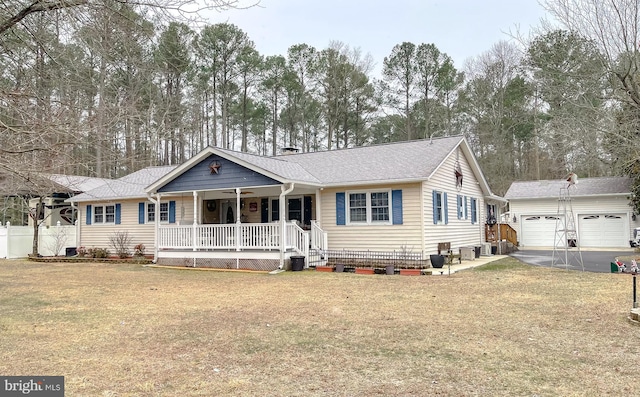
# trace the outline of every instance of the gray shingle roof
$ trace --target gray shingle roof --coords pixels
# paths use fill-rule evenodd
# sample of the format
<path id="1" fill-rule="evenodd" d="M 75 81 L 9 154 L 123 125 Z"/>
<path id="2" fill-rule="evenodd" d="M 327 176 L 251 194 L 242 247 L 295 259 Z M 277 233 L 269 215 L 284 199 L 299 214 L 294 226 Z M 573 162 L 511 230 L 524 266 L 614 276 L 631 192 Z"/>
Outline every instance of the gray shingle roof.
<path id="1" fill-rule="evenodd" d="M 419 140 L 328 151 L 285 155 L 276 157 L 285 161 L 298 164 L 305 170 L 323 184 L 328 185 L 335 185 L 359 183 L 368 183 L 398 180 L 418 180 L 428 178 L 463 139 L 462 135 L 453 137 L 436 138 L 432 140 Z"/>
<path id="2" fill-rule="evenodd" d="M 51 180 L 59 185 L 63 186 L 68 189 L 75 192 L 85 192 L 96 188 L 110 181 L 109 179 L 92 177 L 70 175 L 56 174 L 51 174 L 47 177 Z"/>
<path id="3" fill-rule="evenodd" d="M 270 172 L 281 177 L 286 180 L 293 180 L 298 182 L 318 184 L 321 182 L 320 181 L 300 165 L 294 162 L 286 161 L 287 160 L 284 156 L 276 157 L 267 157 L 246 153 L 216 148 L 216 149 L 226 153 L 231 156 Z"/>
<path id="4" fill-rule="evenodd" d="M 599 178 L 589 178 L 579 179 L 577 184 L 571 188 L 570 194 L 574 197 L 619 194 L 621 195 L 630 193 L 630 188 L 631 180 L 626 177 L 601 177 Z M 521 181 L 513 182 L 504 197 L 509 200 L 542 198 L 555 198 L 559 197 L 560 189 L 568 186 L 568 183 L 562 179 L 557 180 Z"/>
<path id="5" fill-rule="evenodd" d="M 230 159 L 236 159 L 247 164 L 269 172 L 283 180 L 317 185 L 332 186 L 399 181 L 424 180 L 431 176 L 453 150 L 465 139 L 461 136 L 385 144 L 330 151 L 315 152 L 267 157 L 217 148 L 214 150 L 225 153 Z M 175 169 L 176 165 L 163 167 L 149 167 L 116 180 L 112 180 L 99 187 L 68 200 L 76 202 L 102 199 L 133 198 L 146 197 L 145 189 Z"/>
<path id="6" fill-rule="evenodd" d="M 141 198 L 146 197 L 145 187 L 149 185 L 174 169 L 177 166 L 161 166 L 157 167 L 148 167 L 123 177 L 115 180 L 109 180 L 102 185 L 96 188 L 68 199 L 69 202 L 75 202 L 88 201 L 98 199 L 106 199 Z"/>
<path id="7" fill-rule="evenodd" d="M 55 193 L 70 193 L 87 191 L 95 188 L 106 182 L 107 179 L 83 176 L 40 173 L 19 177 L 16 175 L 0 175 L 0 195 L 6 196 L 17 195 L 29 195 L 40 196 Z"/>

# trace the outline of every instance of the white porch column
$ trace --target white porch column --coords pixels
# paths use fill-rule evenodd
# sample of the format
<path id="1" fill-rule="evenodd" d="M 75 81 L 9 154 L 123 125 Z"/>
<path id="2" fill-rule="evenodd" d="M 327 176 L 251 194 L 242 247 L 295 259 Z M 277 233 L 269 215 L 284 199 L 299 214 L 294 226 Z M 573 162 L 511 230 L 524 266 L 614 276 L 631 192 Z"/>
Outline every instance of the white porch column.
<path id="1" fill-rule="evenodd" d="M 294 183 L 290 183 L 289 189 L 285 189 L 285 185 L 281 185 L 281 193 L 279 197 L 280 230 L 280 269 L 284 269 L 284 265 L 286 248 L 287 244 L 286 215 L 286 195 L 294 190 Z"/>
<path id="2" fill-rule="evenodd" d="M 241 224 L 241 191 L 240 187 L 235 189 L 236 195 L 236 216 L 235 231 L 236 251 L 241 251 L 241 234 L 240 230 Z"/>
<path id="3" fill-rule="evenodd" d="M 194 215 L 192 231 L 192 250 L 195 251 L 197 250 L 197 237 L 198 217 L 198 210 L 197 212 L 198 204 L 198 193 L 197 191 L 193 191 L 193 211 Z"/>
<path id="4" fill-rule="evenodd" d="M 151 195 L 148 195 L 149 200 L 154 204 L 154 211 L 155 215 L 154 226 L 155 241 L 154 248 L 154 262 L 158 263 L 157 262 L 158 258 L 159 245 L 160 241 L 159 228 L 160 220 L 159 222 L 160 212 L 160 202 L 161 196 L 158 192 L 155 201 Z M 145 210 L 145 217 L 146 215 L 146 208 Z"/>
<path id="5" fill-rule="evenodd" d="M 321 228 L 322 226 L 322 204 L 321 195 L 323 188 L 318 188 L 320 189 L 316 189 L 315 196 L 315 209 L 316 209 L 315 213 L 315 217 L 316 221 Z"/>

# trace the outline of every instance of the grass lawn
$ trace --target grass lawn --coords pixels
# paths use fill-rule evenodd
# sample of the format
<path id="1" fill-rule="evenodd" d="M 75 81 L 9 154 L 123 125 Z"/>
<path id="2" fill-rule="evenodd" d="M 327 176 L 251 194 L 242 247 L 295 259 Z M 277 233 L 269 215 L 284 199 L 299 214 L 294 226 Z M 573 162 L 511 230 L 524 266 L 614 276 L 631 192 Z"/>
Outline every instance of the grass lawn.
<path id="1" fill-rule="evenodd" d="M 149 268 L 131 264 L 47 264 L 0 260 L 0 375 L 64 375 L 67 396 L 551 396 L 640 396 L 640 328 L 626 321 L 632 304 L 632 276 L 618 274 L 586 273 L 526 266 L 513 259 L 504 260 L 449 276 L 370 276 L 314 272 L 288 272 L 277 275 Z"/>

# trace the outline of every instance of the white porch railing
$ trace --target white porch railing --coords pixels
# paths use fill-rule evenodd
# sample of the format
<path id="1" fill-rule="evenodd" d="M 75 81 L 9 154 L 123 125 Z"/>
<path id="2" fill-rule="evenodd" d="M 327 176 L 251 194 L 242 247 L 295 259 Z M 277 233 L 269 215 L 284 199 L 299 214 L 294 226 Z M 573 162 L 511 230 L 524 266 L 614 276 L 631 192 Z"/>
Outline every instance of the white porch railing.
<path id="1" fill-rule="evenodd" d="M 257 249 L 268 250 L 279 250 L 281 242 L 280 223 L 243 223 L 239 224 L 217 224 L 195 225 L 160 225 L 158 232 L 158 249 L 173 249 L 214 250 L 218 249 L 235 250 Z M 295 222 L 286 223 L 287 239 L 286 249 L 292 249 L 301 254 L 307 254 L 309 245 L 309 233 L 300 228 Z"/>
<path id="2" fill-rule="evenodd" d="M 305 256 L 307 259 L 309 252 L 309 233 L 298 226 L 296 222 L 286 223 L 287 236 L 286 241 L 286 249 L 292 249 L 298 253 Z"/>
<path id="3" fill-rule="evenodd" d="M 311 240 L 311 249 L 316 250 L 323 252 L 328 249 L 328 236 L 326 232 L 320 227 L 317 221 L 313 220 L 311 222 L 311 232 L 310 236 Z"/>

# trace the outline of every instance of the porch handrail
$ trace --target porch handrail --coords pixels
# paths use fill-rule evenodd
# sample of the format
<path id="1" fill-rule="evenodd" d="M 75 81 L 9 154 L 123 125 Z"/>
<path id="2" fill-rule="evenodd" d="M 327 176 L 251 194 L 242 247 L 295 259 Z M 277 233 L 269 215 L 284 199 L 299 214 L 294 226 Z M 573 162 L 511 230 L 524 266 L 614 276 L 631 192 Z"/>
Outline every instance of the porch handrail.
<path id="1" fill-rule="evenodd" d="M 305 256 L 305 258 L 308 258 L 309 252 L 309 233 L 301 228 L 295 221 L 286 224 L 286 228 L 287 236 L 286 240 L 287 244 L 287 249 L 293 249 L 298 253 Z"/>
<path id="2" fill-rule="evenodd" d="M 241 249 L 245 248 L 274 250 L 280 247 L 280 225 L 276 223 L 246 223 L 244 224 L 215 224 L 193 225 L 160 225 L 159 229 L 158 244 L 159 249 Z M 236 236 L 240 236 L 239 240 Z"/>
<path id="3" fill-rule="evenodd" d="M 486 225 L 485 232 L 485 241 L 490 242 L 496 242 L 500 240 L 502 241 L 506 240 L 516 246 L 518 245 L 517 237 L 517 233 L 515 229 L 510 225 L 505 223 L 494 225 Z"/>
<path id="4" fill-rule="evenodd" d="M 311 249 L 321 251 L 319 252 L 324 252 L 328 250 L 328 235 L 320 226 L 316 220 L 311 220 L 311 231 L 310 235 Z"/>
<path id="5" fill-rule="evenodd" d="M 501 237 L 516 246 L 518 245 L 517 237 L 517 233 L 515 229 L 510 226 L 512 225 L 506 224 L 500 224 L 500 231 Z"/>
<path id="6" fill-rule="evenodd" d="M 193 248 L 193 226 L 185 225 L 160 225 L 158 235 L 158 249 L 184 249 Z"/>

